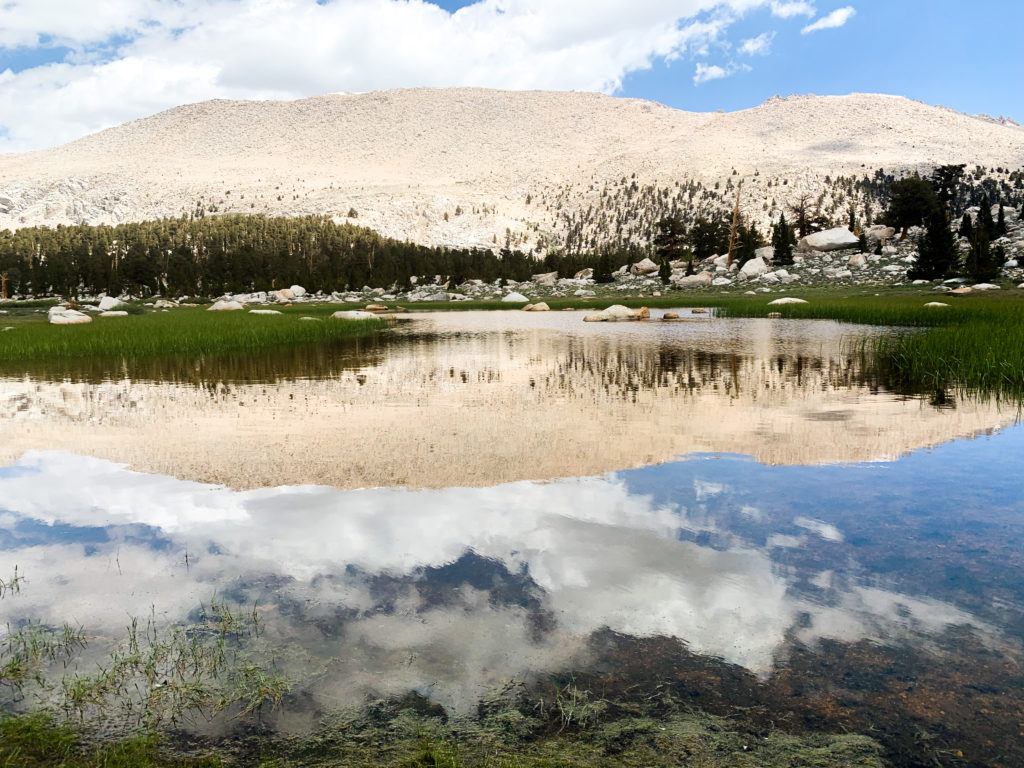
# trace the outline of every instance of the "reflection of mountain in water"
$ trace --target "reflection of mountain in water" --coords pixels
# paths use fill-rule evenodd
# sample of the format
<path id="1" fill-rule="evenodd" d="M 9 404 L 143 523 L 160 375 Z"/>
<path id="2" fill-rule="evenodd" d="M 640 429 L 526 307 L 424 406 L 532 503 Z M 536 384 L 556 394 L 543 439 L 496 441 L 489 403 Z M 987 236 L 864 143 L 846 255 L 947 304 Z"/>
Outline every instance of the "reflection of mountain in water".
<path id="1" fill-rule="evenodd" d="M 895 395 L 864 381 L 854 360 L 843 352 L 844 339 L 864 330 L 824 321 L 715 320 L 675 323 L 583 324 L 576 313 L 469 313 L 440 314 L 415 320 L 370 344 L 333 353 L 321 350 L 306 367 L 263 361 L 256 380 L 247 380 L 240 369 L 202 368 L 169 380 L 119 378 L 99 383 L 32 379 L 0 382 L 4 439 L 0 460 L 12 461 L 28 449 L 63 449 L 129 463 L 138 469 L 245 488 L 311 482 L 339 487 L 488 485 L 509 481 L 574 476 L 655 463 L 696 451 L 748 453 L 763 462 L 790 464 L 875 460 L 1008 423 L 1015 415 L 1000 413 L 997 404 L 961 403 L 954 409 Z"/>

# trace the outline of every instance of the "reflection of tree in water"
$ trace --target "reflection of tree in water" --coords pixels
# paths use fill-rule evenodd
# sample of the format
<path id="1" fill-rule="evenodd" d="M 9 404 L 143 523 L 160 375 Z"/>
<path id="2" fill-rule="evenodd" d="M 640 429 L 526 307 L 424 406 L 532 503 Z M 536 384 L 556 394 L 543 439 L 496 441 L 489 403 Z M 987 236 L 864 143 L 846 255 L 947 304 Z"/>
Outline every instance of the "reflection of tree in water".
<path id="1" fill-rule="evenodd" d="M 322 344 L 312 344 L 253 353 L 249 352 L 218 355 L 183 356 L 122 360 L 80 358 L 21 363 L 6 363 L 0 370 L 1 377 L 91 383 L 126 379 L 139 382 L 149 381 L 208 386 L 221 383 L 234 384 L 273 383 L 284 380 L 332 378 L 341 373 L 381 364 L 384 354 L 379 333 L 370 336 L 344 339 Z"/>
<path id="2" fill-rule="evenodd" d="M 824 358 L 801 355 L 776 355 L 767 358 L 699 349 L 688 349 L 668 344 L 641 346 L 631 346 L 604 340 L 599 342 L 579 340 L 570 344 L 568 350 L 555 361 L 551 373 L 543 378 L 545 387 L 573 394 L 601 391 L 610 398 L 636 401 L 641 392 L 660 396 L 684 396 L 706 390 L 716 391 L 731 397 L 777 393 L 793 389 L 839 389 L 876 384 L 865 377 L 857 360 L 849 357 Z"/>

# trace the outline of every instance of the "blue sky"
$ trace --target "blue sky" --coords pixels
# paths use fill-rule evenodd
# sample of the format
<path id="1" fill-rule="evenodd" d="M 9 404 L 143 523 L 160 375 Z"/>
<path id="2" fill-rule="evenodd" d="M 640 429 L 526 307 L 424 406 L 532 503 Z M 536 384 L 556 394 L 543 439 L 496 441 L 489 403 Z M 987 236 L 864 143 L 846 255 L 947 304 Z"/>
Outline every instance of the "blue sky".
<path id="1" fill-rule="evenodd" d="M 94 5 L 75 0 L 6 0 L 0 4 L 0 153 L 55 145 L 110 126 L 181 104 L 213 98 L 300 98 L 325 92 L 374 90 L 395 87 L 468 85 L 517 89 L 589 90 L 654 100 L 679 108 L 699 111 L 753 107 L 775 94 L 874 92 L 894 93 L 967 112 L 1009 116 L 1024 122 L 1024 88 L 1020 84 L 1024 50 L 1017 39 L 1024 28 L 1024 2 L 977 0 L 968 6 L 952 0 L 475 0 L 108 0 Z"/>

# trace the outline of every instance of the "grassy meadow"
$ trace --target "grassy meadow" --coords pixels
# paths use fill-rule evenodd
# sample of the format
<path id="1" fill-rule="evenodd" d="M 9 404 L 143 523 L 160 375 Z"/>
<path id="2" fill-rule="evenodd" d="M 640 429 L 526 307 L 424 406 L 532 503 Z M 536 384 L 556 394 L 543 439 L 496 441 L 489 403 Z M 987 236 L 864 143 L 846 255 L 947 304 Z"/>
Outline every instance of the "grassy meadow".
<path id="1" fill-rule="evenodd" d="M 323 343 L 362 335 L 383 328 L 384 320 L 340 320 L 329 318 L 336 306 L 283 307 L 281 315 L 253 315 L 246 311 L 209 312 L 202 308 L 183 307 L 165 312 L 149 312 L 109 318 L 95 317 L 89 324 L 65 326 L 49 325 L 45 310 L 23 309 L 14 305 L 0 319 L 0 335 L 0 363 L 83 358 L 148 358 L 152 357 L 255 352 L 284 347 Z M 316 321 L 302 320 L 312 316 Z"/>
<path id="2" fill-rule="evenodd" d="M 655 308 L 698 306 L 715 308 L 722 317 L 765 317 L 777 312 L 782 318 L 823 319 L 894 328 L 893 333 L 852 341 L 852 352 L 862 355 L 866 368 L 878 374 L 886 383 L 906 391 L 958 390 L 1024 401 L 1024 290 L 1006 290 L 994 293 L 953 296 L 903 287 L 876 291 L 843 289 L 798 289 L 786 294 L 806 299 L 808 304 L 769 305 L 779 294 L 751 296 L 672 292 L 660 297 L 608 295 L 590 298 L 546 298 L 551 310 L 599 310 L 614 303 Z M 23 305 L 7 304 L 0 318 L 0 332 L 0 366 L 7 362 L 157 358 L 259 352 L 358 337 L 385 327 L 385 321 L 345 321 L 330 319 L 332 311 L 362 307 L 354 304 L 310 304 L 280 308 L 281 315 L 263 316 L 240 312 L 208 312 L 203 308 L 180 308 L 165 312 L 145 312 L 137 305 L 129 317 L 95 318 L 91 324 L 76 326 L 50 326 L 46 318 L 47 301 Z M 519 311 L 520 304 L 497 301 L 410 303 L 409 312 L 494 310 Z M 937 300 L 950 306 L 937 308 L 924 306 Z"/>

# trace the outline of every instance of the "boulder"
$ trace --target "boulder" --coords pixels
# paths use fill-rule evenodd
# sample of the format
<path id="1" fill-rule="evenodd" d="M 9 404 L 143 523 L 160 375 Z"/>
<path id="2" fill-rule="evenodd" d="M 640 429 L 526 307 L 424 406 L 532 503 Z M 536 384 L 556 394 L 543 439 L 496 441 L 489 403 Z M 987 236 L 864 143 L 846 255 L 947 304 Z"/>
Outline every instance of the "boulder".
<path id="1" fill-rule="evenodd" d="M 894 228 L 883 225 L 876 225 L 869 228 L 865 233 L 868 244 L 873 246 L 881 241 L 883 242 L 894 237 L 896 233 Z"/>
<path id="2" fill-rule="evenodd" d="M 228 311 L 243 310 L 243 305 L 238 301 L 218 300 L 208 308 L 208 311 Z"/>
<path id="3" fill-rule="evenodd" d="M 384 305 L 372 303 L 364 306 L 364 311 L 376 313 L 381 312 L 388 312 L 388 307 Z"/>
<path id="4" fill-rule="evenodd" d="M 549 306 L 546 302 L 539 302 L 535 304 L 529 304 L 523 308 L 524 311 L 537 312 L 543 312 L 551 310 Z"/>
<path id="5" fill-rule="evenodd" d="M 762 258 L 756 257 L 747 261 L 739 270 L 740 274 L 748 278 L 755 278 L 768 272 L 768 266 Z"/>
<path id="6" fill-rule="evenodd" d="M 758 258 L 765 262 L 773 260 L 774 256 L 774 246 L 765 246 L 755 250 L 755 258 Z"/>
<path id="7" fill-rule="evenodd" d="M 307 316 L 304 316 L 299 318 L 300 321 L 306 321 L 321 322 L 321 319 Z"/>
<path id="8" fill-rule="evenodd" d="M 853 276 L 851 270 L 839 270 L 834 275 L 834 279 L 851 279 Z"/>
<path id="9" fill-rule="evenodd" d="M 172 301 L 163 299 L 158 299 L 154 304 L 154 308 L 159 309 L 166 309 L 178 307 L 177 303 Z"/>
<path id="10" fill-rule="evenodd" d="M 595 291 L 591 290 L 584 289 L 580 289 L 574 292 L 574 296 L 581 297 L 592 297 L 596 295 Z"/>
<path id="11" fill-rule="evenodd" d="M 612 305 L 599 313 L 588 315 L 584 317 L 584 322 L 602 322 L 626 320 L 642 320 L 650 318 L 649 308 L 643 307 L 635 310 L 621 305 Z"/>
<path id="12" fill-rule="evenodd" d="M 293 285 L 288 289 L 291 293 L 293 298 L 302 298 L 307 295 L 307 290 L 303 287 L 299 285 Z"/>
<path id="13" fill-rule="evenodd" d="M 574 279 L 579 280 L 592 279 L 594 270 L 591 268 L 586 268 L 579 271 L 574 275 Z"/>
<path id="14" fill-rule="evenodd" d="M 951 295 L 963 295 L 968 294 L 973 292 L 972 288 L 968 286 L 962 286 L 952 290 L 950 292 Z"/>
<path id="15" fill-rule="evenodd" d="M 988 283 L 980 283 L 972 286 L 974 290 L 983 291 L 1000 290 L 1000 286 L 994 284 Z"/>
<path id="16" fill-rule="evenodd" d="M 654 262 L 649 258 L 645 258 L 639 262 L 633 264 L 630 268 L 630 273 L 634 275 L 645 275 L 657 273 L 659 270 L 659 265 Z"/>
<path id="17" fill-rule="evenodd" d="M 769 305 L 803 304 L 809 303 L 805 300 L 793 297 L 783 297 L 769 302 Z"/>
<path id="18" fill-rule="evenodd" d="M 868 262 L 866 255 L 861 253 L 850 255 L 850 257 L 846 265 L 851 268 L 867 268 Z"/>
<path id="19" fill-rule="evenodd" d="M 808 235 L 801 239 L 798 244 L 799 251 L 814 251 L 825 252 L 857 247 L 860 239 L 845 227 L 839 227 Z"/>
<path id="20" fill-rule="evenodd" d="M 113 310 L 125 303 L 116 298 L 107 296 L 101 299 L 98 304 L 98 308 L 102 312 Z"/>
<path id="21" fill-rule="evenodd" d="M 378 318 L 375 314 L 359 310 L 342 310 L 336 312 L 331 315 L 331 318 L 345 320 L 369 320 Z"/>
<path id="22" fill-rule="evenodd" d="M 703 271 L 693 275 L 677 277 L 673 276 L 671 282 L 678 287 L 683 288 L 687 288 L 706 287 L 711 285 L 713 279 L 711 273 Z"/>
<path id="23" fill-rule="evenodd" d="M 950 305 L 946 303 L 940 302 L 928 302 L 923 305 L 926 307 L 932 308 L 936 308 L 949 307 Z"/>
<path id="24" fill-rule="evenodd" d="M 439 292 L 424 296 L 423 301 L 437 302 L 448 301 L 449 298 L 447 293 L 443 292 Z"/>
<path id="25" fill-rule="evenodd" d="M 48 313 L 48 318 L 50 323 L 56 325 L 62 325 L 83 324 L 92 322 L 92 318 L 88 315 L 73 309 L 61 307 L 52 307 Z"/>
<path id="26" fill-rule="evenodd" d="M 517 303 L 528 303 L 529 299 L 525 296 L 517 292 L 511 292 L 503 297 L 502 302 Z"/>
<path id="27" fill-rule="evenodd" d="M 274 299 L 280 302 L 289 302 L 295 299 L 295 294 L 291 289 L 281 289 L 273 292 L 271 295 Z"/>
<path id="28" fill-rule="evenodd" d="M 662 317 L 663 320 L 676 320 L 680 319 L 679 313 L 674 312 L 665 312 Z"/>
<path id="29" fill-rule="evenodd" d="M 550 287 L 554 286 L 558 279 L 558 275 L 557 270 L 553 272 L 535 274 L 531 276 L 532 281 L 538 285 Z"/>
<path id="30" fill-rule="evenodd" d="M 108 311 L 101 311 L 98 316 L 101 317 L 124 317 L 128 316 L 128 311 L 110 310 Z"/>
<path id="31" fill-rule="evenodd" d="M 282 314 L 279 310 L 265 309 L 253 309 L 248 311 L 250 314 L 259 315 L 280 315 Z"/>
<path id="32" fill-rule="evenodd" d="M 717 277 L 712 280 L 711 283 L 712 286 L 722 287 L 727 286 L 732 284 L 732 280 L 728 278 L 722 277 Z"/>

